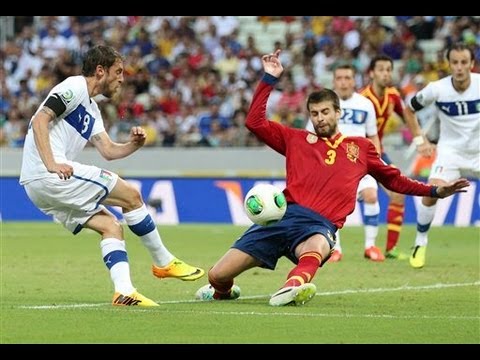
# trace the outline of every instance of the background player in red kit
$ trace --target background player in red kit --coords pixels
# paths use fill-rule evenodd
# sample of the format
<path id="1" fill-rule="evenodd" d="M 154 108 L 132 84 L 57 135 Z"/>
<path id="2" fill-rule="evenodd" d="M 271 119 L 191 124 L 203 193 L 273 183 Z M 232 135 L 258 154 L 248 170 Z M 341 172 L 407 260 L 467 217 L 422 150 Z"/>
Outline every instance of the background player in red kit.
<path id="1" fill-rule="evenodd" d="M 347 217 L 355 208 L 358 182 L 368 173 L 387 188 L 399 192 L 420 196 L 445 197 L 460 191 L 469 184 L 467 180 L 461 179 L 438 187 L 424 184 L 403 176 L 397 168 L 384 164 L 370 139 L 362 137 L 347 137 L 339 132 L 338 123 L 341 113 L 339 99 L 334 91 L 327 89 L 312 93 L 307 99 L 307 107 L 316 135 L 302 129 L 294 129 L 266 119 L 266 106 L 269 95 L 283 72 L 283 67 L 279 59 L 280 49 L 273 54 L 263 55 L 262 62 L 265 74 L 256 89 L 246 121 L 246 127 L 270 147 L 286 157 L 286 187 L 284 191 L 288 204 L 284 217 L 277 223 L 267 226 L 252 225 L 208 272 L 209 284 L 197 290 L 197 298 L 204 300 L 234 299 L 240 297 L 240 288 L 234 284 L 234 278 L 250 268 L 261 267 L 273 270 L 279 258 L 285 256 L 297 265 L 288 274 L 286 282 L 270 299 L 270 305 L 277 306 L 292 304 L 300 305 L 311 299 L 316 294 L 316 286 L 311 282 L 317 270 L 328 258 L 335 243 L 334 235 L 337 229 L 342 227 Z"/>
<path id="2" fill-rule="evenodd" d="M 398 91 L 395 87 L 390 86 L 392 82 L 393 61 L 388 55 L 378 55 L 372 59 L 369 68 L 369 74 L 372 82 L 358 92 L 367 98 L 373 103 L 376 113 L 378 134 L 381 144 L 383 137 L 385 128 L 394 113 L 401 117 L 406 123 L 414 138 L 414 142 L 417 146 L 417 149 L 421 155 L 429 157 L 431 154 L 431 145 L 423 135 L 417 120 L 404 113 L 405 106 Z M 409 257 L 402 253 L 396 248 L 404 218 L 404 211 L 405 195 L 400 193 L 386 190 L 389 197 L 389 203 L 387 211 L 387 226 L 386 257 L 393 259 L 405 259 Z M 382 152 L 381 157 L 388 165 L 393 164 L 382 147 Z"/>

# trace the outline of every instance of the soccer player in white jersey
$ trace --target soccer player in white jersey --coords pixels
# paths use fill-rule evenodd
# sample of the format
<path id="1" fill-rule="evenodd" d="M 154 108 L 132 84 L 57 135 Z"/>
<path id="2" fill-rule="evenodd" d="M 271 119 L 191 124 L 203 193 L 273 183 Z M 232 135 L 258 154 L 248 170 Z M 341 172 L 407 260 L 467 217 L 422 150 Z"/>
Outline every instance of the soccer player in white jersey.
<path id="1" fill-rule="evenodd" d="M 44 213 L 52 216 L 75 235 L 84 228 L 92 229 L 101 235 L 100 247 L 103 260 L 109 270 L 114 286 L 113 306 L 159 306 L 156 302 L 140 294 L 132 284 L 122 225 L 104 205 L 121 207 L 125 221 L 131 230 L 140 237 L 143 244 L 149 251 L 153 259 L 152 272 L 159 278 L 172 277 L 184 280 L 195 280 L 204 275 L 204 270 L 187 264 L 173 256 L 165 246 L 138 190 L 115 173 L 93 166 L 77 163 L 75 159 L 89 141 L 106 160 L 125 158 L 143 146 L 146 138 L 145 131 L 140 127 L 132 127 L 130 134 L 130 141 L 126 143 L 114 143 L 105 130 L 101 114 L 93 97 L 100 94 L 110 98 L 119 90 L 124 80 L 124 66 L 122 56 L 111 47 L 99 45 L 92 48 L 86 53 L 81 76 L 71 76 L 54 87 L 31 119 L 24 147 L 20 181 L 32 202 Z"/>
<path id="2" fill-rule="evenodd" d="M 355 91 L 355 68 L 347 64 L 338 66 L 334 71 L 334 77 L 333 82 L 334 90 L 340 98 L 341 116 L 338 123 L 340 132 L 345 135 L 367 137 L 372 141 L 379 153 L 381 148 L 377 130 L 376 117 L 375 110 L 372 103 L 366 98 Z M 357 196 L 359 200 L 364 202 L 364 212 L 363 217 L 365 228 L 365 248 L 364 257 L 374 261 L 384 261 L 385 257 L 380 249 L 375 245 L 378 232 L 378 223 L 380 208 L 378 200 L 378 186 L 376 180 L 370 175 L 365 175 L 360 182 L 357 191 Z M 328 262 L 336 262 L 341 260 L 343 255 L 342 250 L 339 231 L 336 231 L 336 243 L 333 252 Z M 314 132 L 313 124 L 310 120 L 307 124 L 307 130 Z"/>
<path id="3" fill-rule="evenodd" d="M 437 146 L 437 157 L 433 163 L 429 177 L 429 184 L 442 185 L 461 177 L 480 177 L 480 74 L 470 73 L 474 66 L 474 53 L 470 48 L 461 43 L 456 43 L 447 51 L 446 55 L 452 75 L 430 83 L 413 97 L 406 112 L 418 111 L 432 103 L 436 105 L 440 122 L 440 134 Z M 417 230 L 414 249 L 410 257 L 410 265 L 415 268 L 421 268 L 425 265 L 426 251 L 428 240 L 427 234 L 435 214 L 437 199 L 424 196 L 417 210 Z"/>

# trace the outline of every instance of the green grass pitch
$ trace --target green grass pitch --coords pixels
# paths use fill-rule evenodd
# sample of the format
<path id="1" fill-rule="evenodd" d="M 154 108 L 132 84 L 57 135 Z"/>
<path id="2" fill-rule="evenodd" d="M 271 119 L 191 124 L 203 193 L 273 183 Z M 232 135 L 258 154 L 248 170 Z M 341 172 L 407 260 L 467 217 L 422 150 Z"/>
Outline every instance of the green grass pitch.
<path id="1" fill-rule="evenodd" d="M 319 270 L 313 281 L 317 286 L 317 296 L 304 306 L 275 308 L 268 305 L 269 296 L 282 285 L 292 265 L 287 259 L 281 259 L 275 271 L 253 269 L 239 276 L 235 282 L 242 288 L 242 296 L 237 301 L 201 302 L 194 300 L 195 291 L 207 282 L 206 277 L 193 282 L 183 282 L 176 279 L 156 279 L 151 273 L 150 255 L 127 227 L 125 231 L 133 281 L 140 292 L 160 303 L 159 308 L 118 308 L 110 305 L 113 292 L 108 273 L 101 259 L 98 234 L 85 230 L 75 237 L 56 223 L 0 223 L 1 277 L 1 315 L 0 344 L 57 344 L 61 343 L 92 344 L 144 343 L 149 344 L 255 344 L 291 343 L 298 344 L 342 343 L 480 343 L 480 228 L 435 227 L 431 229 L 426 266 L 422 269 L 412 269 L 406 261 L 387 260 L 382 263 L 374 263 L 363 259 L 363 227 L 350 227 L 342 230 L 343 261 L 327 265 Z M 229 247 L 245 228 L 215 224 L 198 225 L 159 226 L 163 241 L 174 254 L 188 262 L 208 269 Z M 404 226 L 399 246 L 405 253 L 410 251 L 415 231 L 414 226 Z M 382 226 L 377 244 L 384 249 L 386 229 Z"/>

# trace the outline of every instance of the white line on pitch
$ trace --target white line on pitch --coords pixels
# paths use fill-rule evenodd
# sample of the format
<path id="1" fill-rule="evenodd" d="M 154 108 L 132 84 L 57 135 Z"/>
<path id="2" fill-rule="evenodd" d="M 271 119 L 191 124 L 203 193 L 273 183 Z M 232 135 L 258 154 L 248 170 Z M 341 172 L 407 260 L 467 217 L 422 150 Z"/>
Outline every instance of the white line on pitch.
<path id="1" fill-rule="evenodd" d="M 445 284 L 439 283 L 430 285 L 418 286 L 410 286 L 406 285 L 393 288 L 383 288 L 361 289 L 350 289 L 338 291 L 322 292 L 317 292 L 316 296 L 323 296 L 344 295 L 366 293 L 380 293 L 385 292 L 408 291 L 428 290 L 449 288 L 456 287 L 476 286 L 480 285 L 480 281 L 474 281 L 476 282 L 464 283 L 459 283 Z M 85 304 L 53 305 L 21 306 L 18 308 L 27 309 L 61 309 L 84 308 L 93 308 L 102 306 L 111 305 L 111 303 L 84 303 Z M 161 304 L 196 303 L 201 303 L 197 300 L 174 300 L 172 301 L 165 301 L 157 302 Z M 254 296 L 242 296 L 241 299 L 251 299 L 266 298 L 271 295 L 256 295 Z M 387 317 L 387 315 L 378 315 L 378 317 Z"/>

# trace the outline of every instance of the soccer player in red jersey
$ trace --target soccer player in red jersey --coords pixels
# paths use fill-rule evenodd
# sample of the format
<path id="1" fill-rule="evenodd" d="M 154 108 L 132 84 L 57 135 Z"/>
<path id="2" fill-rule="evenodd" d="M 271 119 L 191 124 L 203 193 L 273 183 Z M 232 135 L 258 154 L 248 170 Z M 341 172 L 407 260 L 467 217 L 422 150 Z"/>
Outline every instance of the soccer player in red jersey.
<path id="1" fill-rule="evenodd" d="M 237 299 L 240 295 L 240 290 L 233 279 L 248 269 L 259 267 L 274 270 L 280 257 L 285 256 L 296 265 L 288 274 L 286 282 L 270 299 L 270 305 L 277 306 L 292 304 L 300 305 L 311 299 L 316 293 L 316 286 L 311 282 L 318 268 L 328 259 L 335 244 L 335 231 L 342 227 L 347 217 L 355 208 L 358 183 L 366 174 L 370 174 L 387 188 L 397 192 L 421 196 L 425 195 L 442 198 L 464 190 L 470 184 L 465 178 L 439 186 L 428 185 L 406 177 L 396 168 L 386 164 L 382 161 L 373 143 L 365 137 L 348 137 L 339 133 L 338 124 L 341 113 L 339 98 L 333 90 L 325 89 L 311 93 L 307 101 L 307 108 L 316 134 L 301 129 L 291 128 L 266 119 L 266 105 L 270 94 L 284 70 L 279 58 L 280 51 L 261 57 L 265 74 L 256 89 L 246 121 L 246 127 L 271 148 L 286 157 L 286 187 L 284 191 L 288 204 L 286 213 L 279 222 L 266 226 L 252 225 L 208 272 L 209 283 L 198 290 L 195 297 L 202 300 Z"/>
<path id="2" fill-rule="evenodd" d="M 427 156 L 431 156 L 431 145 L 423 135 L 417 120 L 404 113 L 405 106 L 397 89 L 389 85 L 392 83 L 393 60 L 388 56 L 384 55 L 378 55 L 372 59 L 369 68 L 369 72 L 372 82 L 364 88 L 360 90 L 360 94 L 368 98 L 373 104 L 375 109 L 377 120 L 378 135 L 381 141 L 382 141 L 386 125 L 394 113 L 401 117 L 405 122 L 414 136 L 414 141 L 420 154 Z M 405 195 L 400 193 L 387 190 L 390 201 L 387 211 L 387 228 L 386 257 L 393 259 L 405 259 L 409 257 L 402 253 L 396 248 L 404 218 L 404 211 Z M 382 147 L 382 159 L 388 164 L 392 163 Z"/>

